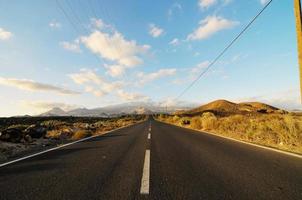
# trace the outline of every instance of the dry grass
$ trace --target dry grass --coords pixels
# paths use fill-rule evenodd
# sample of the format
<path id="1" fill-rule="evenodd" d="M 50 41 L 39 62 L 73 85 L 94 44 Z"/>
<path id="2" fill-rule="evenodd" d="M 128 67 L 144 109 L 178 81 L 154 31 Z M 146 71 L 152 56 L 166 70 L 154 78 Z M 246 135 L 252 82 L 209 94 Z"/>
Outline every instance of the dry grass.
<path id="1" fill-rule="evenodd" d="M 188 117 L 172 116 L 159 116 L 158 119 L 169 123 L 193 129 L 198 130 L 211 132 L 229 137 L 254 143 L 272 147 L 284 150 L 298 153 L 302 153 L 302 116 L 291 114 L 276 114 L 278 113 L 270 114 L 244 115 L 240 114 L 231 115 L 227 117 L 216 117 L 213 113 L 207 112 L 199 116 Z M 189 123 L 183 123 L 183 122 L 189 120 Z"/>
<path id="2" fill-rule="evenodd" d="M 72 137 L 73 140 L 76 140 L 91 136 L 92 136 L 92 132 L 88 130 L 77 130 L 79 131 L 75 131 Z"/>
<path id="3" fill-rule="evenodd" d="M 47 132 L 46 136 L 47 138 L 62 139 L 70 139 L 75 140 L 80 139 L 94 135 L 98 135 L 111 130 L 133 124 L 138 122 L 144 120 L 144 118 L 138 119 L 131 117 L 128 117 L 124 118 L 115 118 L 107 120 L 104 120 L 98 121 L 94 123 L 84 123 L 80 122 L 72 123 L 60 123 L 56 121 L 51 122 L 47 122 L 49 129 Z"/>

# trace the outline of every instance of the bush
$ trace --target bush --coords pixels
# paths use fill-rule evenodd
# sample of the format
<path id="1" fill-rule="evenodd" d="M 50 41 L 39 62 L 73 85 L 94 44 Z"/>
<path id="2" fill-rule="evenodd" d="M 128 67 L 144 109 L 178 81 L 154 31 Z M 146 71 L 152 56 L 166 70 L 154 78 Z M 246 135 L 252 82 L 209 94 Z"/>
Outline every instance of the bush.
<path id="1" fill-rule="evenodd" d="M 186 125 L 184 126 L 189 125 L 190 125 L 191 122 L 189 118 L 184 118 L 182 119 L 181 120 L 181 125 Z"/>
<path id="2" fill-rule="evenodd" d="M 214 114 L 210 112 L 205 112 L 207 113 L 203 113 L 201 118 L 203 130 L 210 130 L 214 129 L 218 127 L 217 119 L 215 115 Z"/>
<path id="3" fill-rule="evenodd" d="M 191 125 L 190 123 L 191 128 L 199 130 L 202 129 L 202 122 L 200 117 L 193 117 L 191 120 Z"/>
<path id="4" fill-rule="evenodd" d="M 79 130 L 77 131 L 73 134 L 72 139 L 77 140 L 77 139 L 81 139 L 87 137 L 92 136 L 92 135 L 91 131 L 85 130 Z"/>

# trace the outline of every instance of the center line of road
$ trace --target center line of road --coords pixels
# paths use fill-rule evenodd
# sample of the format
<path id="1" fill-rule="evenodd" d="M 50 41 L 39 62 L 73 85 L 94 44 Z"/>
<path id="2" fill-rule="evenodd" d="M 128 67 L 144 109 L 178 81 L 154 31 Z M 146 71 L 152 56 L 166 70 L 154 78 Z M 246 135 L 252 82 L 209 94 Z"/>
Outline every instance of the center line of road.
<path id="1" fill-rule="evenodd" d="M 149 194 L 149 185 L 150 185 L 149 181 L 150 177 L 150 150 L 146 150 L 145 155 L 144 165 L 143 170 L 143 176 L 142 176 L 140 192 L 142 194 Z"/>
<path id="2" fill-rule="evenodd" d="M 148 134 L 148 138 L 150 141 L 151 137 L 151 134 L 149 132 Z"/>

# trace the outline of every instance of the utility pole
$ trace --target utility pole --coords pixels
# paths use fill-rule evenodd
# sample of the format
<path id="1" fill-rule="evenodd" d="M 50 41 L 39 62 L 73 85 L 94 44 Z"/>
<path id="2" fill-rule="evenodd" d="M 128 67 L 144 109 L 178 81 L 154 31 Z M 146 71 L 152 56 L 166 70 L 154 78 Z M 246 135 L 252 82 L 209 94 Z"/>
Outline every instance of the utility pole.
<path id="1" fill-rule="evenodd" d="M 296 23 L 297 37 L 298 57 L 299 66 L 300 76 L 300 86 L 301 104 L 302 102 L 302 22 L 301 5 L 301 0 L 294 0 L 294 7 L 296 19 Z"/>

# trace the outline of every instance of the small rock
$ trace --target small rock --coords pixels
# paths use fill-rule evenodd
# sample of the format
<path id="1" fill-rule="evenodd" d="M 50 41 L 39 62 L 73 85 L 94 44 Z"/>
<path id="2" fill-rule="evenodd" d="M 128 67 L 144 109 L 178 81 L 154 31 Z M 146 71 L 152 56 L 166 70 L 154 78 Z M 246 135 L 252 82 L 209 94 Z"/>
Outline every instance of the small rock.
<path id="1" fill-rule="evenodd" d="M 45 127 L 38 125 L 33 125 L 29 126 L 27 129 L 26 128 L 24 132 L 29 135 L 33 138 L 40 138 L 45 136 L 47 132 L 47 129 Z"/>
<path id="2" fill-rule="evenodd" d="M 33 140 L 31 136 L 29 135 L 25 135 L 25 138 L 24 136 L 25 141 L 29 143 L 33 142 Z"/>
<path id="3" fill-rule="evenodd" d="M 21 130 L 16 128 L 9 128 L 5 130 L 1 133 L 0 140 L 10 142 L 12 142 L 16 143 L 21 141 L 23 134 Z"/>

